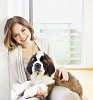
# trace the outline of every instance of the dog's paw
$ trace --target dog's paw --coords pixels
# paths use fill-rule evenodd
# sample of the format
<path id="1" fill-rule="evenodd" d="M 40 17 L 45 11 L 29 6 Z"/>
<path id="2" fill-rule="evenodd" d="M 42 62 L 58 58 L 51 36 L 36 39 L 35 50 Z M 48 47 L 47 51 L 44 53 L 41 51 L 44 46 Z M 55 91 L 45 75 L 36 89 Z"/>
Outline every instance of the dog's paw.
<path id="1" fill-rule="evenodd" d="M 23 83 L 16 89 L 16 94 L 19 95 L 21 95 L 24 91 L 30 87 L 32 83 L 30 82 L 32 81 L 27 81 Z"/>
<path id="2" fill-rule="evenodd" d="M 30 88 L 24 91 L 24 96 L 23 94 L 24 98 L 28 99 L 26 98 L 34 97 L 37 93 L 37 89 L 33 87 Z"/>
<path id="3" fill-rule="evenodd" d="M 44 92 L 44 94 L 45 98 L 48 94 L 48 86 L 46 84 L 42 83 L 43 84 L 39 84 L 38 87 L 39 88 L 41 88 Z"/>
<path id="4" fill-rule="evenodd" d="M 30 94 L 28 89 L 26 90 L 25 91 L 23 97 L 26 99 L 30 97 Z"/>

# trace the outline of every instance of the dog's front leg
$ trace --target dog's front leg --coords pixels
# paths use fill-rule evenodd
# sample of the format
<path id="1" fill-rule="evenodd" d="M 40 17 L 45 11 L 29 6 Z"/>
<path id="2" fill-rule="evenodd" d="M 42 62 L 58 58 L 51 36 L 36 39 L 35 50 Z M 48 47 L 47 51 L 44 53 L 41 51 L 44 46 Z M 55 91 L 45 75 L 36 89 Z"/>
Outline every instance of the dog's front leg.
<path id="1" fill-rule="evenodd" d="M 32 81 L 27 81 L 21 84 L 20 85 L 16 90 L 17 91 L 15 91 L 17 95 L 21 95 L 24 91 L 33 85 Z"/>
<path id="2" fill-rule="evenodd" d="M 24 99 L 25 97 L 26 99 L 34 96 L 38 93 L 37 92 L 38 87 L 35 85 L 31 87 L 30 88 L 25 90 L 24 93 L 23 97 L 24 95 Z"/>
<path id="3" fill-rule="evenodd" d="M 37 94 L 37 90 L 40 88 L 44 91 L 45 94 L 43 95 L 46 96 L 48 95 L 48 87 L 44 84 L 37 84 L 39 85 L 35 85 L 28 89 L 24 91 L 24 98 L 28 98 L 33 97 Z"/>

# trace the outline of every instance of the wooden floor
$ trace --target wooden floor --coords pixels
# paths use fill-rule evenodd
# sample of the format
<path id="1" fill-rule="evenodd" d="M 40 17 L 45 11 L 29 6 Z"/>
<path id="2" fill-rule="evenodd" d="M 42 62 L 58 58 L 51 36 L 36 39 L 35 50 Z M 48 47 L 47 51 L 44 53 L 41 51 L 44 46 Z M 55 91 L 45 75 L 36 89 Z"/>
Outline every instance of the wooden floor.
<path id="1" fill-rule="evenodd" d="M 85 96 L 86 96 L 88 100 L 93 100 L 93 69 L 92 71 L 90 70 L 69 70 L 70 72 L 76 76 L 79 80 L 83 88 L 84 97 Z"/>

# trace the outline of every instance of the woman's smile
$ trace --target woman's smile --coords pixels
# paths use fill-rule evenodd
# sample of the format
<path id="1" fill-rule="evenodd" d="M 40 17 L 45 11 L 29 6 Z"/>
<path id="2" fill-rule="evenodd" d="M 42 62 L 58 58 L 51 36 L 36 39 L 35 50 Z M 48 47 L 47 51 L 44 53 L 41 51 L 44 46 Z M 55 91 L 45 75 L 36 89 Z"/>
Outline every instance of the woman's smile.
<path id="1" fill-rule="evenodd" d="M 28 36 L 23 38 L 22 37 L 21 41 L 24 42 L 28 39 Z"/>

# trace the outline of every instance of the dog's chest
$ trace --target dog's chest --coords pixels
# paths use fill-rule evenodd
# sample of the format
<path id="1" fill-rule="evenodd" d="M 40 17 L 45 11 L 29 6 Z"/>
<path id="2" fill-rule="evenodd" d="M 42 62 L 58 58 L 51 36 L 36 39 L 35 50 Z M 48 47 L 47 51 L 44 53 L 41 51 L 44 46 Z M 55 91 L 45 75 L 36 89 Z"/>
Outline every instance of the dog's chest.
<path id="1" fill-rule="evenodd" d="M 55 80 L 52 80 L 54 79 L 46 75 L 42 78 L 43 82 L 47 85 L 56 83 L 55 82 Z"/>
<path id="2" fill-rule="evenodd" d="M 43 83 L 47 85 L 52 84 L 56 83 L 55 82 L 55 80 L 52 80 L 54 79 L 46 75 L 44 75 L 44 76 L 40 78 L 36 77 L 32 80 L 34 83 L 34 84 L 38 84 Z"/>

